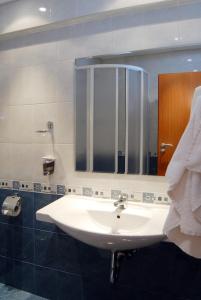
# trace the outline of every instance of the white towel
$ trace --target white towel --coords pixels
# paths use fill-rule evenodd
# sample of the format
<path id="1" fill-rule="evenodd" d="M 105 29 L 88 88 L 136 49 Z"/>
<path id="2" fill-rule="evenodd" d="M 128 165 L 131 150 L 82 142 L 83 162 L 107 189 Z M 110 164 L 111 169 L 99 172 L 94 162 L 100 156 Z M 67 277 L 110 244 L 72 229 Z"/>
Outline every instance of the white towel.
<path id="1" fill-rule="evenodd" d="M 193 99 L 190 120 L 182 136 L 175 152 L 169 164 L 166 175 L 169 185 L 168 194 L 172 201 L 168 217 L 164 226 L 164 232 L 168 237 L 169 240 L 173 242 L 188 254 L 197 258 L 201 258 L 201 87 L 197 87 L 195 91 Z"/>

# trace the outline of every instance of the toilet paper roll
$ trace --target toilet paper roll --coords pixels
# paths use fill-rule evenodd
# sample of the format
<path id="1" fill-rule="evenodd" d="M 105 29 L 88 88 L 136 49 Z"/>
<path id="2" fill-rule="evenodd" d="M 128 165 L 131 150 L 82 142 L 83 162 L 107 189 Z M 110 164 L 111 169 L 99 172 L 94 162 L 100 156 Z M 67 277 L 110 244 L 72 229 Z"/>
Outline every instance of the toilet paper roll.
<path id="1" fill-rule="evenodd" d="M 9 196 L 7 197 L 6 197 L 2 205 L 2 214 L 5 215 L 13 217 L 17 217 L 20 214 L 21 210 L 21 197 L 15 196 Z"/>

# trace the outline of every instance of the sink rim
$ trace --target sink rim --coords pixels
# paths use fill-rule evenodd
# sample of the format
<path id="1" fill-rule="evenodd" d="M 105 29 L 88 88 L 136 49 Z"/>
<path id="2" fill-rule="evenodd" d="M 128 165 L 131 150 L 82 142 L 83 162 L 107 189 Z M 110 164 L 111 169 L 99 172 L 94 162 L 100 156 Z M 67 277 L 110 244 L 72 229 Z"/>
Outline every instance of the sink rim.
<path id="1" fill-rule="evenodd" d="M 124 210 L 119 212 L 126 217 L 126 213 L 127 214 L 132 217 L 132 212 L 133 212 L 135 208 L 139 208 L 143 210 L 144 209 L 152 214 L 143 225 L 140 225 L 137 229 L 135 228 L 128 231 L 124 230 L 119 227 L 120 233 L 109 232 L 105 231 L 101 231 L 101 224 L 99 229 L 97 226 L 97 228 L 90 230 L 86 228 L 81 228 L 81 227 L 63 220 L 64 216 L 58 216 L 59 212 L 54 211 L 51 215 L 50 213 L 49 216 L 55 224 L 59 227 L 61 226 L 84 234 L 84 233 L 93 235 L 119 237 L 119 238 L 124 237 L 133 237 L 137 238 L 144 237 L 144 238 L 160 236 L 165 236 L 162 231 L 153 233 L 145 234 L 143 232 L 139 232 L 139 234 L 137 234 L 136 230 L 140 230 L 146 223 L 151 221 L 154 217 L 154 213 L 159 209 L 166 213 L 169 209 L 169 205 L 158 204 L 146 203 L 140 202 L 128 201 L 128 207 Z M 116 201 L 112 199 L 88 197 L 86 196 L 69 195 L 68 198 L 64 200 L 66 204 L 69 204 L 68 200 L 73 199 L 73 201 L 82 201 L 80 210 L 81 214 L 83 212 L 82 208 L 84 207 L 84 213 L 91 211 L 104 212 L 108 212 L 108 214 L 112 214 L 116 212 L 114 211 L 117 209 L 113 207 L 113 202 Z M 93 204 L 93 207 L 97 202 L 101 205 L 108 205 L 109 210 L 105 209 L 99 210 L 98 208 L 92 209 L 82 204 L 87 200 L 87 203 Z M 76 211 L 76 206 L 73 205 L 71 201 L 69 209 L 72 208 Z M 92 218 L 91 220 L 92 224 L 94 222 Z M 104 219 L 102 225 L 104 227 Z M 145 216 L 141 216 L 146 218 L 146 213 Z M 110 210 L 112 207 L 114 210 Z M 94 203 L 94 199 L 96 200 Z"/>
<path id="2" fill-rule="evenodd" d="M 160 210 L 158 214 L 152 213 L 150 220 L 133 229 L 128 231 L 112 232 L 111 227 L 112 224 L 108 226 L 109 230 L 104 230 L 104 222 L 102 228 L 101 224 L 93 230 L 91 230 L 93 222 L 90 217 L 85 214 L 82 220 L 80 219 L 80 223 L 76 222 L 73 213 L 77 213 L 77 208 L 81 208 L 78 211 L 78 216 L 89 208 L 97 211 L 101 208 L 109 213 L 115 212 L 113 204 L 115 200 L 111 199 L 89 197 L 85 196 L 71 195 L 66 195 L 40 209 L 36 213 L 36 220 L 53 223 L 70 236 L 80 241 L 92 246 L 113 251 L 120 250 L 135 249 L 152 245 L 165 239 L 166 237 L 163 232 L 162 229 L 169 210 L 169 205 L 157 204 L 129 201 L 129 205 L 126 209 L 128 214 L 130 209 L 134 211 L 135 207 L 152 211 L 156 211 Z M 66 216 L 66 211 L 70 213 L 72 218 L 68 221 L 68 215 Z M 83 222 L 86 222 L 84 228 L 82 228 Z M 128 228 L 130 226 L 128 221 Z M 123 211 L 124 215 L 125 211 Z M 106 223 L 106 225 L 110 223 Z"/>

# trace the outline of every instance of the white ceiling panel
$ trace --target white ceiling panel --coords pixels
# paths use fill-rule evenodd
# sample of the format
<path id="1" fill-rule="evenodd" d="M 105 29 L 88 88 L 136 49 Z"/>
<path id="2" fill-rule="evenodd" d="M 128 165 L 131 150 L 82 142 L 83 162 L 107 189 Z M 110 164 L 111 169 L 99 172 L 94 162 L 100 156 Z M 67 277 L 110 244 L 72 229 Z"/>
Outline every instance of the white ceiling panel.
<path id="1" fill-rule="evenodd" d="M 17 0 L 0 0 L 0 4 L 8 3 L 9 2 L 13 2 Z"/>

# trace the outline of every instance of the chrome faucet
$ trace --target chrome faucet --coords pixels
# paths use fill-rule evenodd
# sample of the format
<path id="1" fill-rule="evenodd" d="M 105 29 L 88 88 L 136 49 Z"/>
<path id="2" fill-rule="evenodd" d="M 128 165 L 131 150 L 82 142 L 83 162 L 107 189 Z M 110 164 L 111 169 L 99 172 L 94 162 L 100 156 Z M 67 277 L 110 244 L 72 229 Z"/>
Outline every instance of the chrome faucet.
<path id="1" fill-rule="evenodd" d="M 114 202 L 114 206 L 118 208 L 123 210 L 124 209 L 126 208 L 126 203 L 128 199 L 128 195 L 124 193 L 120 193 L 119 198 L 118 200 Z"/>

